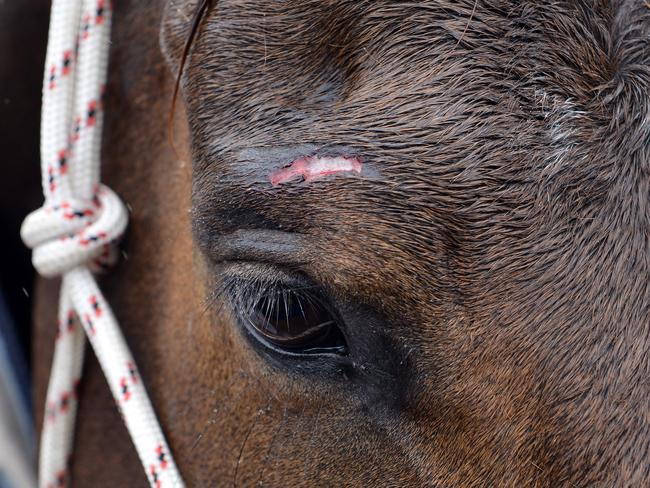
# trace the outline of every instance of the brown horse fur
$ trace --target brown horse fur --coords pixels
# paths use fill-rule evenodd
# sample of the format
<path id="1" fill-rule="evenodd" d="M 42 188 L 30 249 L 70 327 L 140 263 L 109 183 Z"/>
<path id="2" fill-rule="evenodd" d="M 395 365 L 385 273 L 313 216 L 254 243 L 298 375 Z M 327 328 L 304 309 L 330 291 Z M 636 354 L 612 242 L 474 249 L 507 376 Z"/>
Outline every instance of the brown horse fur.
<path id="1" fill-rule="evenodd" d="M 161 41 L 171 71 L 164 66 L 157 42 L 162 2 L 116 2 L 104 175 L 132 207 L 130 231 L 125 246 L 128 260 L 102 283 L 131 344 L 181 470 L 190 486 L 648 486 L 650 482 L 650 160 L 650 43 L 650 9 L 642 0 L 506 1 L 445 0 L 408 2 L 340 0 L 223 0 L 207 10 L 185 67 L 182 88 L 188 124 L 177 118 L 176 144 L 191 148 L 191 167 L 173 156 L 166 139 L 165 112 L 196 2 L 170 0 L 165 10 Z M 318 359 L 306 364 L 272 356 L 245 337 L 223 295 L 212 297 L 230 271 L 247 267 L 259 274 L 299 273 L 320 286 L 342 318 L 349 349 L 348 357 Z M 82 384 L 72 479 L 75 486 L 144 486 L 145 480 L 97 365 L 91 357 Z M 297 181 L 273 188 L 268 173 L 307 152 L 355 154 L 365 162 L 362 176 L 341 175 L 309 183 Z M 42 284 L 37 323 L 37 406 L 41 404 L 53 333 L 54 283 Z"/>

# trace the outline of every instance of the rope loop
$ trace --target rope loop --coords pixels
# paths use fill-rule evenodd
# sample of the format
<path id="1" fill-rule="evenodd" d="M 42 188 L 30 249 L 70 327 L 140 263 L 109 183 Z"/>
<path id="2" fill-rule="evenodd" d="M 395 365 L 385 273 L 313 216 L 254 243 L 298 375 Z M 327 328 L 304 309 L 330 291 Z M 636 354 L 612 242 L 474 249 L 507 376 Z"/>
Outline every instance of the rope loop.
<path id="1" fill-rule="evenodd" d="M 34 266 L 41 275 L 47 277 L 59 276 L 83 264 L 87 264 L 95 271 L 100 271 L 115 263 L 115 248 L 126 228 L 128 221 L 128 212 L 119 197 L 109 187 L 99 184 L 92 202 L 73 198 L 51 204 L 47 200 L 44 206 L 29 214 L 23 223 L 21 230 L 21 236 L 26 245 L 33 250 L 32 261 Z"/>

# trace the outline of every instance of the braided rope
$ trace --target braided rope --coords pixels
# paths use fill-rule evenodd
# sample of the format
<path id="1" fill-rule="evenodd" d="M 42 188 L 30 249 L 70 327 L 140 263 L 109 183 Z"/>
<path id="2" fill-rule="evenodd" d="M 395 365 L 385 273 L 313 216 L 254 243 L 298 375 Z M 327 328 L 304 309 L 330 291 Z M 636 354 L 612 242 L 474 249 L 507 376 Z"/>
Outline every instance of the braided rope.
<path id="1" fill-rule="evenodd" d="M 76 387 L 81 375 L 85 346 L 84 330 L 94 350 L 152 487 L 184 486 L 120 328 L 91 273 L 109 267 L 117 258 L 116 244 L 127 227 L 128 214 L 119 197 L 99 181 L 101 141 L 103 117 L 102 97 L 107 69 L 112 6 L 108 0 L 53 0 L 52 5 L 43 91 L 41 131 L 41 163 L 44 206 L 27 216 L 21 230 L 22 239 L 33 251 L 32 261 L 39 273 L 46 277 L 62 275 L 56 344 L 47 394 L 45 414 L 41 437 L 39 467 L 39 486 L 46 488 L 66 485 L 69 481 L 68 467 L 72 446 L 77 402 Z"/>

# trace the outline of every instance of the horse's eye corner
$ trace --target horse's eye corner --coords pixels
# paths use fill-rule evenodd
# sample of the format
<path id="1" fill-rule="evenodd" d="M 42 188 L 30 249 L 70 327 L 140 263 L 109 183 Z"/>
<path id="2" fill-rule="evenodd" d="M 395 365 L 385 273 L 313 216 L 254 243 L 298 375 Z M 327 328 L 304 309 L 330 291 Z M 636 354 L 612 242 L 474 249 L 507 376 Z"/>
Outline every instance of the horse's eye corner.
<path id="1" fill-rule="evenodd" d="M 280 280 L 266 281 L 262 279 L 239 278 L 226 280 L 225 291 L 232 305 L 232 311 L 249 338 L 264 347 L 281 356 L 309 358 L 328 355 L 343 356 L 347 355 L 348 350 L 338 314 L 318 287 L 301 283 L 285 283 Z"/>

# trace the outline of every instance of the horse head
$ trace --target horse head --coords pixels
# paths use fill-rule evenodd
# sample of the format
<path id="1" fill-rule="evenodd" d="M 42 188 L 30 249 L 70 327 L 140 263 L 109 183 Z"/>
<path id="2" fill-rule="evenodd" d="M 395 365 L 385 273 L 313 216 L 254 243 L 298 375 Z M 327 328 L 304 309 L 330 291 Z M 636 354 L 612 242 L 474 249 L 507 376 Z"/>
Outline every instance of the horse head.
<path id="1" fill-rule="evenodd" d="M 409 2 L 222 0 L 197 11 L 197 1 L 171 0 L 167 2 L 121 2 L 117 5 L 107 107 L 105 178 L 132 207 L 132 222 L 125 249 L 129 259 L 103 284 L 137 358 L 179 466 L 189 485 L 502 486 L 641 486 L 650 481 L 648 458 L 649 238 L 648 116 L 650 10 L 641 2 L 479 2 L 474 0 Z M 73 461 L 73 478 L 124 485 L 142 477 L 131 449 L 120 423 L 96 364 L 91 362 L 80 393 L 79 450 Z M 173 135 L 178 156 L 170 148 L 166 126 L 175 74 L 182 73 Z M 40 308 L 46 310 L 49 285 L 44 283 Z"/>

